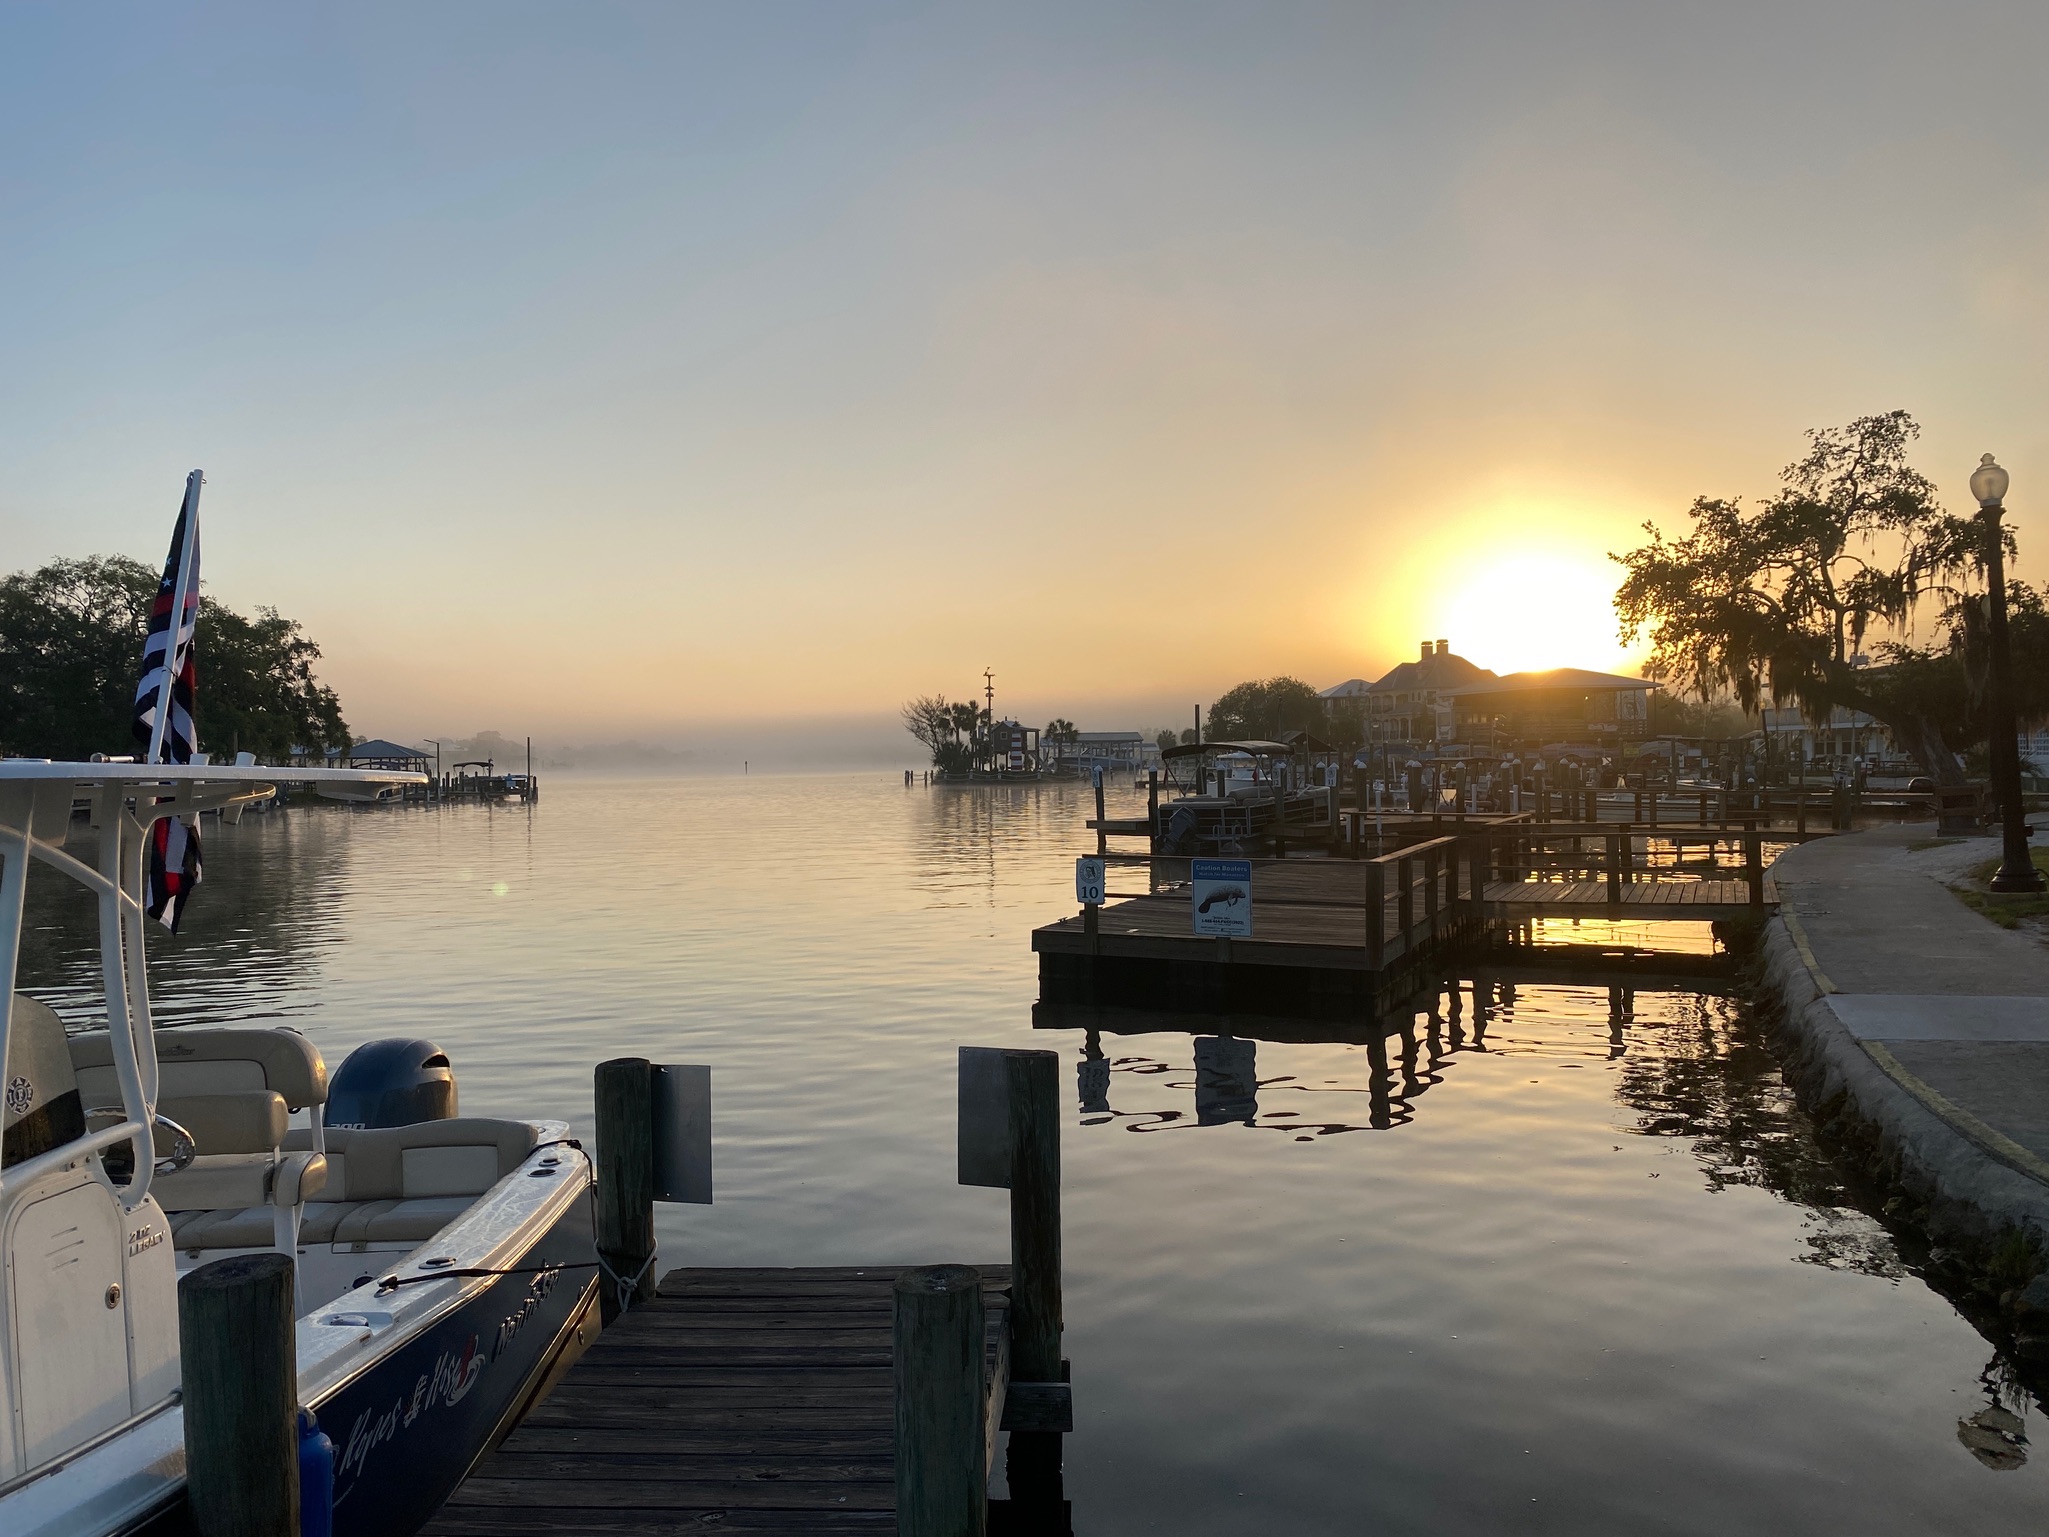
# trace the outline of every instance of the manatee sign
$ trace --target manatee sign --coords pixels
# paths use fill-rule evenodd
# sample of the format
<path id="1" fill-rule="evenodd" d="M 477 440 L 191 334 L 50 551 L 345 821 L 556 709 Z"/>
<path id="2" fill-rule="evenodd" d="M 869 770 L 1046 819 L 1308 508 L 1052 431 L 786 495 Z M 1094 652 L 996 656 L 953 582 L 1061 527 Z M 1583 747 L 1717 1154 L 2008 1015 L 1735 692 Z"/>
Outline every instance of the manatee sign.
<path id="1" fill-rule="evenodd" d="M 1252 936 L 1252 868 L 1249 860 L 1192 860 L 1191 883 L 1191 913 L 1193 932 L 1198 935 L 1248 937 Z"/>

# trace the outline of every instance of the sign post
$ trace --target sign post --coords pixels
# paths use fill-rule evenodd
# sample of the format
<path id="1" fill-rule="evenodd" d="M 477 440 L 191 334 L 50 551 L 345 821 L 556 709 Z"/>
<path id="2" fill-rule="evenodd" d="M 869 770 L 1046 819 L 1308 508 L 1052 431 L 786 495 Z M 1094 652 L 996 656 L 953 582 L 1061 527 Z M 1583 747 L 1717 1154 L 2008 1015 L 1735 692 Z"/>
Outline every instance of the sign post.
<path id="1" fill-rule="evenodd" d="M 1099 911 L 1106 898 L 1106 860 L 1099 855 L 1078 857 L 1075 864 L 1075 883 L 1076 899 L 1081 906 L 1085 934 L 1093 940 L 1099 935 Z"/>
<path id="2" fill-rule="evenodd" d="M 1252 936 L 1252 868 L 1249 860 L 1192 860 L 1191 865 L 1191 917 L 1194 934 L 1243 938 Z"/>

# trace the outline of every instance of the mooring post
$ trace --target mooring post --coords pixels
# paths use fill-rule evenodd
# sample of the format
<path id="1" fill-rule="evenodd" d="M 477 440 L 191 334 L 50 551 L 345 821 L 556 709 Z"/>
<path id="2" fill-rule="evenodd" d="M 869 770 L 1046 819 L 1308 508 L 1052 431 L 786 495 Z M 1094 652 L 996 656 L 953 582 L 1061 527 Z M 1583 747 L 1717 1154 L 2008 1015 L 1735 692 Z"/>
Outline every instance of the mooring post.
<path id="1" fill-rule="evenodd" d="M 1052 1383 L 1060 1380 L 1062 1313 L 1060 1178 L 1059 1055 L 1053 1051 L 1014 1051 L 1006 1055 L 1011 1166 L 1010 1204 L 1012 1265 L 1011 1374 L 1015 1381 Z"/>
<path id="2" fill-rule="evenodd" d="M 1807 797 L 1804 784 L 1795 792 L 1796 816 L 1796 833 L 1804 837 L 1807 830 Z"/>
<path id="3" fill-rule="evenodd" d="M 1610 833 L 1606 835 L 1607 849 L 1607 900 L 1612 905 L 1620 905 L 1622 897 L 1623 850 L 1626 834 Z"/>
<path id="4" fill-rule="evenodd" d="M 178 1280 L 178 1302 L 187 1501 L 198 1537 L 298 1537 L 301 1526 L 296 1419 L 298 1405 L 293 1258 L 272 1252 L 219 1259 L 199 1267 Z"/>
<path id="5" fill-rule="evenodd" d="M 1437 929 L 1436 921 L 1440 906 L 1439 890 L 1444 850 L 1440 847 L 1431 847 L 1423 856 L 1424 892 L 1424 919 L 1430 934 L 1434 936 Z"/>
<path id="6" fill-rule="evenodd" d="M 1107 852 L 1107 832 L 1104 826 L 1105 814 L 1105 800 L 1102 769 L 1099 764 L 1094 771 L 1094 798 L 1098 848 L 1097 852 L 1099 856 Z"/>
<path id="7" fill-rule="evenodd" d="M 1159 778 L 1157 769 L 1148 769 L 1148 820 L 1151 844 L 1150 852 L 1157 853 L 1157 842 L 1160 836 L 1159 813 Z"/>
<path id="8" fill-rule="evenodd" d="M 1746 827 L 1743 840 L 1746 879 L 1748 884 L 1748 898 L 1750 907 L 1760 907 L 1764 906 L 1763 879 L 1763 865 L 1761 855 L 1761 837 L 1753 827 Z"/>
<path id="9" fill-rule="evenodd" d="M 903 1537 L 984 1537 L 987 1520 L 987 1440 L 983 1386 L 984 1314 L 980 1272 L 962 1265 L 939 1265 L 906 1270 L 893 1285 L 896 1531 Z"/>
<path id="10" fill-rule="evenodd" d="M 1412 949 L 1410 937 L 1414 927 L 1414 855 L 1402 854 L 1397 857 L 1396 865 L 1397 879 L 1397 919 L 1405 961 Z"/>
<path id="11" fill-rule="evenodd" d="M 608 1327 L 625 1308 L 655 1296 L 653 1204 L 653 1143 L 650 1063 L 643 1058 L 621 1058 L 599 1063 L 594 1072 L 595 1124 L 597 1145 L 596 1244 L 599 1259 L 612 1271 L 600 1285 L 602 1323 Z"/>

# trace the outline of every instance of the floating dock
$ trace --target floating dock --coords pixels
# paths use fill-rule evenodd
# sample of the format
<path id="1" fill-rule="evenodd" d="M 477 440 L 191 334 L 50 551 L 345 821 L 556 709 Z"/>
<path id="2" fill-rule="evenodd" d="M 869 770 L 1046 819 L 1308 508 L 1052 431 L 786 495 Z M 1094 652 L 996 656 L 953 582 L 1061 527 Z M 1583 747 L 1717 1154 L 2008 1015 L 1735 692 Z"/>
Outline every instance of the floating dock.
<path id="1" fill-rule="evenodd" d="M 1510 818 L 1431 838 L 1371 859 L 1252 860 L 1252 934 L 1227 938 L 1193 932 L 1187 861 L 1112 855 L 1113 868 L 1144 871 L 1148 888 L 1033 931 L 1044 1003 L 1337 1018 L 1377 1013 L 1413 990 L 1413 973 L 1454 948 L 1543 920 L 1725 923 L 1758 921 L 1776 908 L 1777 892 L 1765 870 L 1758 830 L 1602 824 L 1544 824 Z M 1717 845 L 1727 845 L 1741 860 L 1733 869 L 1712 859 Z M 1711 857 L 1689 864 L 1679 850 L 1705 846 Z"/>

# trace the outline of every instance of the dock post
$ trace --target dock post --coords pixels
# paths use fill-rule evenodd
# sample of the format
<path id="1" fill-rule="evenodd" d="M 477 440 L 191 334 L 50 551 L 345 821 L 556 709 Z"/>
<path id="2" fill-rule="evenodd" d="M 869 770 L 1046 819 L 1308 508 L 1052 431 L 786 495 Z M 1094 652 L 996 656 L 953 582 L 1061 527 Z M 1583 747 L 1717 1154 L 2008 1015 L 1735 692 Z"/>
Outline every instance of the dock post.
<path id="1" fill-rule="evenodd" d="M 1424 892 L 1424 919 L 1431 936 L 1435 937 L 1440 903 L 1440 889 L 1444 850 L 1440 848 L 1430 848 L 1423 856 Z"/>
<path id="2" fill-rule="evenodd" d="M 987 1438 L 983 1387 L 984 1313 L 980 1272 L 962 1265 L 939 1265 L 906 1270 L 893 1285 L 892 1349 L 894 1382 L 896 1530 L 903 1537 L 985 1537 L 987 1518 Z"/>
<path id="3" fill-rule="evenodd" d="M 1621 886 L 1622 882 L 1623 850 L 1626 834 L 1610 833 L 1606 835 L 1607 849 L 1607 899 L 1610 904 L 1619 906 L 1622 898 Z"/>
<path id="4" fill-rule="evenodd" d="M 1761 837 L 1754 827 L 1746 827 L 1743 840 L 1746 880 L 1748 884 L 1748 900 L 1750 906 L 1760 908 L 1764 905 L 1763 884 L 1763 867 L 1761 855 Z"/>
<path id="5" fill-rule="evenodd" d="M 1102 767 L 1098 764 L 1094 770 L 1094 797 L 1098 847 L 1097 852 L 1099 856 L 1107 853 L 1107 833 L 1104 825 L 1105 817 L 1105 802 Z"/>
<path id="6" fill-rule="evenodd" d="M 596 1244 L 598 1257 L 610 1270 L 600 1288 L 602 1322 L 607 1327 L 629 1306 L 652 1299 L 656 1289 L 654 1271 L 652 1086 L 650 1063 L 643 1058 L 621 1058 L 599 1063 L 594 1072 L 597 1154 Z"/>
<path id="7" fill-rule="evenodd" d="M 1365 944 L 1368 969 L 1376 973 L 1384 968 L 1385 957 L 1385 865 L 1375 858 L 1365 868 Z"/>
<path id="8" fill-rule="evenodd" d="M 1053 1051 L 1013 1051 L 1005 1055 L 1011 1152 L 1010 1210 L 1013 1275 L 1010 1325 L 1012 1340 L 1011 1374 L 1014 1381 L 1048 1383 L 1060 1381 L 1062 1314 L 1060 1171 L 1059 1056 Z"/>
<path id="9" fill-rule="evenodd" d="M 1396 860 L 1398 929 L 1403 945 L 1403 957 L 1406 962 L 1411 952 L 1410 936 L 1414 927 L 1414 857 L 1403 853 Z"/>
<path id="10" fill-rule="evenodd" d="M 1795 792 L 1796 816 L 1796 833 L 1804 837 L 1807 830 L 1807 799 L 1804 784 Z"/>
<path id="11" fill-rule="evenodd" d="M 293 1259 L 272 1252 L 219 1259 L 199 1267 L 178 1280 L 178 1300 L 187 1496 L 193 1526 L 201 1537 L 298 1537 L 301 1525 L 296 1415 L 298 1404 Z"/>
<path id="12" fill-rule="evenodd" d="M 1160 834 L 1159 817 L 1159 778 L 1157 769 L 1148 769 L 1148 820 L 1151 844 L 1149 852 L 1156 854 L 1158 850 L 1157 845 Z"/>

